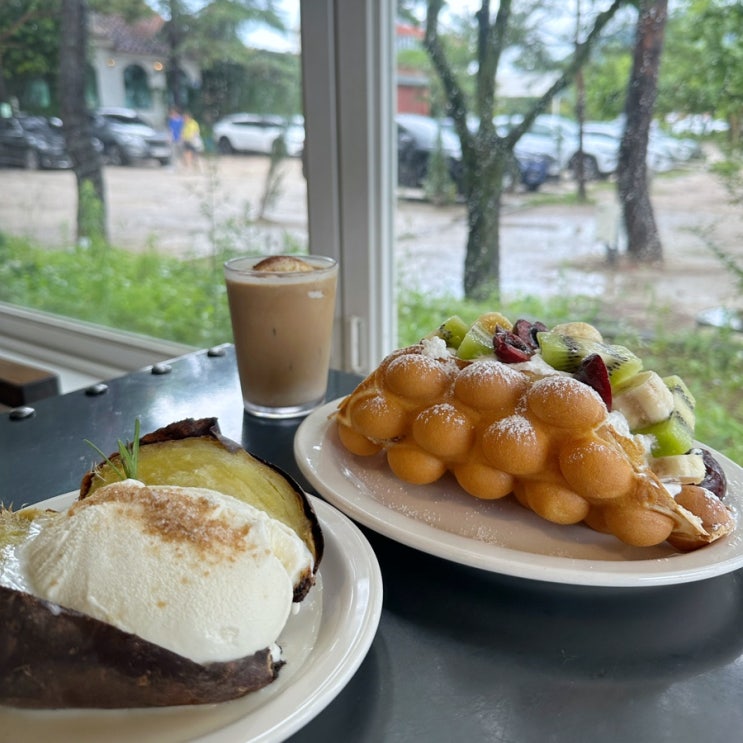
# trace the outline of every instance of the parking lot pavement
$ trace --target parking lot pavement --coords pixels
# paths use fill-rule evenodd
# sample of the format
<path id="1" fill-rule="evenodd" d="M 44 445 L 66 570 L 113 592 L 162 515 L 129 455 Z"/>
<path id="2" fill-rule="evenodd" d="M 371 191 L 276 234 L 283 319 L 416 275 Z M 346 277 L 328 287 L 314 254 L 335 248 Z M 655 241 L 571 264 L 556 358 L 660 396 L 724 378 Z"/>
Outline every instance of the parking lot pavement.
<path id="1" fill-rule="evenodd" d="M 734 279 L 704 245 L 709 238 L 743 261 L 740 216 L 725 191 L 700 163 L 694 170 L 657 179 L 653 183 L 653 202 L 665 252 L 663 267 L 606 266 L 606 252 L 596 231 L 602 207 L 616 197 L 611 183 L 593 184 L 589 188 L 590 203 L 576 206 L 551 203 L 535 204 L 533 195 L 517 194 L 505 196 L 501 228 L 501 282 L 503 296 L 581 294 L 602 297 L 616 306 L 618 313 L 647 321 L 648 307 L 670 305 L 681 323 L 692 323 L 696 313 L 710 306 L 740 302 Z M 260 220 L 256 220 L 270 159 L 260 156 L 230 156 L 204 160 L 198 170 L 152 165 L 105 168 L 110 238 L 115 245 L 132 250 L 151 248 L 183 257 L 209 254 L 216 239 L 248 249 L 280 248 L 288 237 L 296 247 L 306 245 L 306 186 L 298 159 L 285 160 L 279 196 Z M 460 297 L 467 234 L 465 209 L 462 205 L 437 207 L 414 198 L 399 198 L 396 219 L 396 263 L 401 286 L 414 287 L 430 294 Z M 68 171 L 32 171 L 0 169 L 0 231 L 23 235 L 49 246 L 63 246 L 73 241 L 76 197 L 74 175 Z M 570 192 L 572 184 L 546 185 L 545 193 Z"/>

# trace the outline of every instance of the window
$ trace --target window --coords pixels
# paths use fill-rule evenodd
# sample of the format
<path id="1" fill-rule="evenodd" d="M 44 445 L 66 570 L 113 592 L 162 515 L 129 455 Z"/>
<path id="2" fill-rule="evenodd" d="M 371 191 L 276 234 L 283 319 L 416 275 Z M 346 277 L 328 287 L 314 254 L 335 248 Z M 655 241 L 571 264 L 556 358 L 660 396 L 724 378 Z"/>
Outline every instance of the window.
<path id="1" fill-rule="evenodd" d="M 397 167 L 398 130 L 395 125 L 395 107 L 424 106 L 418 113 L 430 113 L 430 81 L 407 72 L 395 81 L 395 55 L 420 43 L 420 33 L 395 31 L 395 4 L 373 0 L 295 0 L 291 7 L 300 14 L 305 157 L 290 160 L 295 186 L 287 212 L 300 217 L 284 232 L 266 219 L 260 224 L 241 224 L 248 199 L 252 208 L 260 200 L 269 160 L 255 159 L 262 167 L 243 176 L 227 176 L 216 171 L 205 179 L 171 177 L 163 187 L 153 185 L 160 174 L 157 157 L 131 170 L 113 166 L 107 173 L 109 194 L 122 180 L 134 184 L 141 194 L 152 190 L 150 203 L 135 220 L 122 225 L 114 198 L 109 217 L 121 234 L 132 236 L 140 253 L 159 244 L 176 254 L 179 250 L 165 230 L 158 232 L 150 226 L 154 215 L 167 213 L 171 198 L 188 204 L 191 215 L 212 209 L 206 219 L 193 228 L 188 241 L 189 258 L 205 257 L 213 244 L 238 237 L 242 244 L 281 246 L 287 238 L 295 247 L 338 256 L 342 266 L 342 291 L 339 301 L 335 365 L 361 372 L 370 368 L 397 343 L 395 285 L 415 286 L 425 274 L 424 290 L 461 295 L 466 233 L 466 213 L 461 203 L 442 209 L 406 199 L 395 200 L 398 178 L 413 178 L 407 169 Z M 543 221 L 518 208 L 524 199 L 525 184 L 509 202 L 508 234 L 504 248 L 505 293 L 510 296 L 543 287 L 559 294 L 571 280 L 582 280 L 571 262 L 604 259 L 589 237 L 602 228 L 602 211 L 588 206 L 580 217 L 569 221 L 550 215 Z M 210 113 L 222 101 L 221 113 L 279 114 L 283 117 L 292 112 L 259 108 L 261 96 L 221 100 L 219 86 L 202 81 L 201 95 L 209 95 L 201 122 L 207 145 L 217 150 Z M 530 148 L 551 137 L 556 148 L 552 157 L 558 169 L 568 166 L 573 152 L 566 151 L 570 130 L 557 134 L 546 126 L 535 125 L 522 142 L 524 159 L 530 158 Z M 157 106 L 147 85 L 149 67 L 139 64 L 126 67 L 126 92 L 117 105 Z M 27 210 L 15 209 L 3 225 L 16 225 L 20 234 L 37 234 L 35 211 L 60 204 L 40 204 L 41 197 Z M 121 64 L 106 56 L 96 71 L 99 91 L 111 91 L 110 76 L 121 76 Z M 616 152 L 595 151 L 596 174 L 603 177 L 616 161 Z M 74 206 L 65 205 L 66 225 L 58 225 L 53 238 L 70 240 L 70 215 Z M 607 274 L 587 289 L 597 296 L 612 289 L 613 277 Z M 694 294 L 712 304 L 722 295 L 716 283 Z M 556 198 L 563 198 L 574 186 L 563 175 L 555 187 Z M 151 110 L 146 118 L 162 134 L 165 130 L 164 117 Z M 613 183 L 607 179 L 599 183 L 602 199 L 612 193 Z M 532 251 L 528 260 L 520 259 L 522 246 L 536 246 L 543 252 Z M 66 174 L 42 173 L 57 185 Z M 658 211 L 661 227 L 674 216 Z M 230 154 L 236 163 L 247 164 L 246 156 Z M 310 182 L 305 197 L 302 165 Z M 188 77 L 195 86 L 199 74 L 190 69 Z M 598 134 L 591 140 L 597 143 L 608 137 Z M 518 117 L 517 103 L 508 115 Z M 616 211 L 610 229 L 616 233 Z M 1 171 L 0 178 L 8 179 L 10 171 Z M 411 89 L 401 96 L 400 86 Z"/>
<path id="2" fill-rule="evenodd" d="M 394 343 L 394 306 L 392 298 L 392 193 L 393 153 L 391 90 L 391 68 L 381 60 L 390 58 L 391 3 L 366 2 L 343 4 L 302 2 L 303 37 L 313 39 L 303 50 L 305 105 L 310 111 L 307 139 L 316 143 L 307 147 L 304 163 L 297 157 L 286 164 L 299 175 L 305 162 L 313 193 L 306 207 L 303 177 L 298 175 L 294 209 L 309 210 L 309 245 L 311 251 L 339 256 L 344 273 L 344 291 L 339 301 L 335 365 L 360 371 L 377 362 Z M 188 202 L 190 216 L 209 212 L 184 246 L 167 246 L 166 251 L 179 251 L 192 261 L 202 260 L 215 245 L 241 234 L 241 245 L 283 247 L 287 239 L 303 250 L 308 239 L 267 225 L 242 224 L 245 198 L 259 203 L 269 161 L 265 156 L 252 160 L 259 169 L 225 185 L 218 169 L 211 171 L 205 161 L 202 174 L 157 170 L 156 160 L 133 160 L 126 166 L 121 141 L 115 145 L 118 165 L 106 167 L 109 219 L 114 231 L 140 254 L 169 241 L 167 231 L 149 227 L 152 214 L 167 215 L 170 202 Z M 44 347 L 49 358 L 67 355 L 80 358 L 84 366 L 112 371 L 109 361 L 116 332 L 22 308 L 4 306 L 3 346 L 28 352 L 32 346 Z M 67 175 L 49 171 L 34 203 L 24 205 L 5 226 L 23 235 L 41 236 L 44 228 L 34 214 L 49 213 L 63 202 L 66 222 L 46 233 L 47 238 L 72 250 L 74 239 L 70 226 L 75 194 L 59 185 Z M 131 63 L 124 71 L 125 90 L 119 105 L 141 109 L 152 104 L 145 68 Z M 100 100 L 110 106 L 120 67 L 115 57 L 103 55 L 95 72 Z M 117 216 L 117 189 L 124 186 L 144 201 L 137 219 L 123 224 Z M 179 314 L 177 290 L 169 306 L 144 310 L 145 297 L 130 302 L 129 314 L 163 316 L 163 333 Z M 70 287 L 70 294 L 105 293 L 103 273 L 97 273 L 81 292 Z M 205 108 L 201 121 L 207 145 L 213 147 L 209 110 Z M 140 135 L 127 132 L 118 136 L 136 155 Z M 159 343 L 166 358 L 185 347 L 172 342 Z M 120 341 L 122 350 L 138 345 L 129 334 Z M 147 122 L 160 132 L 165 123 L 154 118 Z M 106 265 L 107 280 L 114 280 L 116 270 Z M 158 341 L 142 341 L 149 354 Z M 234 161 L 245 166 L 247 158 L 235 156 Z M 303 117 L 295 117 L 292 129 L 297 129 Z M 96 344 L 97 337 L 105 337 L 110 343 Z M 330 28 L 341 29 L 339 41 Z M 368 58 L 381 61 L 368 66 Z M 101 129 L 102 146 L 108 145 Z M 123 316 L 116 327 L 126 326 Z"/>
<path id="3" fill-rule="evenodd" d="M 124 71 L 125 102 L 128 107 L 138 109 L 147 109 L 151 108 L 151 94 L 148 82 L 147 74 L 141 66 L 136 64 L 131 64 L 126 67 Z"/>

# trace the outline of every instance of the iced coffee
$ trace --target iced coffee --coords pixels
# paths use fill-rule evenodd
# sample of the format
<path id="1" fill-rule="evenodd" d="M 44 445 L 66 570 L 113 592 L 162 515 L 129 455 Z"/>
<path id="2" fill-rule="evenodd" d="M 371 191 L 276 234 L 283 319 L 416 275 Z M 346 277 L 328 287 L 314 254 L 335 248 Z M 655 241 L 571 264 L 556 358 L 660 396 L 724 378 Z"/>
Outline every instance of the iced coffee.
<path id="1" fill-rule="evenodd" d="M 281 255 L 277 256 L 255 256 L 235 258 L 225 263 L 225 277 L 239 374 L 245 410 L 257 416 L 276 418 L 294 417 L 306 414 L 325 400 L 332 336 L 337 276 L 337 262 L 330 258 L 310 255 L 302 256 Z"/>

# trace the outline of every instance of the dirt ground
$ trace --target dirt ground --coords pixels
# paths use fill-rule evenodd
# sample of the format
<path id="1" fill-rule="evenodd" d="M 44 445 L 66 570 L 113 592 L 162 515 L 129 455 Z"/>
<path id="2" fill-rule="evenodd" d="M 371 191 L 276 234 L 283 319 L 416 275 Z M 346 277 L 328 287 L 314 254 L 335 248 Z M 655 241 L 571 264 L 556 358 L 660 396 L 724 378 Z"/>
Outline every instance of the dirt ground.
<path id="1" fill-rule="evenodd" d="M 603 297 L 614 305 L 618 316 L 648 321 L 648 313 L 667 307 L 680 326 L 693 325 L 700 311 L 719 306 L 742 307 L 741 298 L 733 277 L 707 247 L 707 240 L 730 253 L 743 266 L 743 213 L 709 169 L 710 157 L 653 180 L 652 198 L 664 248 L 664 264 L 651 267 L 631 267 L 620 254 L 618 265 L 610 266 L 602 239 L 607 214 L 615 210 L 615 190 L 611 183 L 589 185 L 589 204 L 582 206 L 534 205 L 531 194 L 510 194 L 505 197 L 501 234 L 501 271 L 504 299 L 520 295 L 559 295 L 580 294 Z M 105 172 L 111 241 L 130 250 L 154 249 L 176 255 L 204 255 L 220 240 L 249 249 L 283 245 L 287 235 L 299 246 L 306 245 L 306 187 L 298 160 L 286 161 L 278 197 L 264 212 L 264 219 L 257 221 L 269 160 L 259 156 L 228 156 L 203 162 L 199 170 L 144 165 L 133 167 L 107 167 Z M 437 294 L 461 296 L 466 236 L 466 215 L 463 205 L 436 208 L 406 193 L 398 200 L 396 259 L 400 284 Z M 27 236 L 53 247 L 69 244 L 74 233 L 75 195 L 74 175 L 70 172 L 7 170 L 0 170 L 0 231 Z M 575 188 L 573 183 L 547 183 L 539 194 L 562 193 Z"/>

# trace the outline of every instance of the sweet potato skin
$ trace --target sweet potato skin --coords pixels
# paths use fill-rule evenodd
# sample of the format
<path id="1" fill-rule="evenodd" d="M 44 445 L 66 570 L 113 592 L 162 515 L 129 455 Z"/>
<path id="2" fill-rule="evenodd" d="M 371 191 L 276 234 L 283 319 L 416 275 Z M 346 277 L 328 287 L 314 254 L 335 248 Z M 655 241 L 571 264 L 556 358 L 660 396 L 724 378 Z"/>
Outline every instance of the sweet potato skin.
<path id="1" fill-rule="evenodd" d="M 274 663 L 268 650 L 259 651 L 252 656 L 231 661 L 202 665 L 86 615 L 7 587 L 0 587 L 0 704 L 26 708 L 102 708 L 153 707 L 215 703 L 239 697 L 270 684 L 276 677 L 283 662 Z"/>

